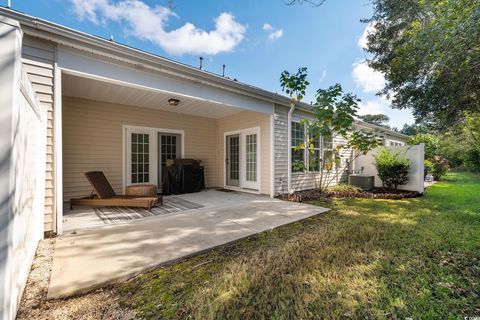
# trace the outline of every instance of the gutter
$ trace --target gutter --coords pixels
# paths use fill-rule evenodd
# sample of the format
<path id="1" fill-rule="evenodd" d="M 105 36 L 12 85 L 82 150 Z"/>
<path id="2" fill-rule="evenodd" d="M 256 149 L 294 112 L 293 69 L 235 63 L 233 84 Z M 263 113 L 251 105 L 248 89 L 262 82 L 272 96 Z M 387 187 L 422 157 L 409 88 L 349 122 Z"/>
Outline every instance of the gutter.
<path id="1" fill-rule="evenodd" d="M 289 194 L 292 190 L 291 191 L 292 177 L 292 172 L 291 168 L 292 164 L 291 145 L 292 138 L 291 133 L 291 121 L 293 113 L 295 109 L 295 101 L 291 98 L 290 105 L 290 109 L 288 113 L 287 120 L 287 174 L 287 191 Z"/>

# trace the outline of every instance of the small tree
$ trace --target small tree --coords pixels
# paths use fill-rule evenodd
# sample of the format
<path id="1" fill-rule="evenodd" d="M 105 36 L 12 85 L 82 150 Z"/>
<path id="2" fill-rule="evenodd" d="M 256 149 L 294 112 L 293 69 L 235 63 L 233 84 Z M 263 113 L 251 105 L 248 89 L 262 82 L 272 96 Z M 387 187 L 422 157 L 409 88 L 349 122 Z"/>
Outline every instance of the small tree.
<path id="1" fill-rule="evenodd" d="M 319 166 L 319 182 L 317 186 L 323 191 L 334 181 L 337 180 L 340 174 L 347 170 L 350 162 L 342 163 L 340 155 L 342 150 L 349 149 L 353 150 L 352 160 L 374 148 L 382 144 L 382 141 L 375 132 L 369 131 L 359 130 L 354 127 L 354 121 L 358 107 L 359 100 L 354 94 L 348 93 L 343 93 L 342 87 L 338 84 L 325 89 L 319 89 L 316 94 L 315 101 L 312 106 L 314 114 L 313 119 L 303 120 L 301 125 L 308 130 L 310 139 L 311 140 L 294 147 L 303 150 L 310 147 L 313 143 L 312 139 L 318 139 L 321 137 L 335 137 L 342 138 L 343 143 L 339 144 L 332 148 L 332 153 L 328 158 L 320 157 L 318 164 L 313 163 L 310 165 Z M 286 71 L 283 72 L 280 80 L 283 91 L 290 95 L 292 103 L 295 103 L 295 97 L 303 98 L 308 84 L 306 80 L 307 73 L 306 68 L 300 68 L 297 74 L 293 75 Z M 296 92 L 291 88 L 297 88 Z"/>
<path id="2" fill-rule="evenodd" d="M 383 187 L 391 189 L 397 190 L 399 185 L 403 185 L 407 183 L 409 179 L 408 177 L 410 165 L 410 161 L 406 158 L 399 155 L 401 153 L 392 151 L 387 148 L 383 148 L 380 152 L 374 155 L 375 160 L 374 164 L 377 170 L 379 178 L 381 179 Z"/>

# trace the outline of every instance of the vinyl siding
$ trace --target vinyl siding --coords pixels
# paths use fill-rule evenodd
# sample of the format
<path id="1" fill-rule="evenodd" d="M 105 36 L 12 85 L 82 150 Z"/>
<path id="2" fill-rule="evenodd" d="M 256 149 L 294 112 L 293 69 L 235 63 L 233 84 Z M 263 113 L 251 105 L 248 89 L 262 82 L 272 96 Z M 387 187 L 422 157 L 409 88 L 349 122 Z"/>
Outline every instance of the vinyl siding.
<path id="1" fill-rule="evenodd" d="M 271 186 L 271 172 L 270 168 L 271 164 L 271 150 L 270 146 L 271 144 L 270 115 L 248 111 L 244 111 L 234 115 L 225 117 L 218 120 L 218 178 L 219 176 L 218 185 L 224 186 L 225 182 L 225 160 L 224 147 L 225 149 L 224 133 L 243 129 L 247 129 L 256 127 L 260 127 L 260 187 L 259 192 L 263 194 L 270 194 Z"/>
<path id="2" fill-rule="evenodd" d="M 118 194 L 123 193 L 123 137 L 122 126 L 127 125 L 180 130 L 185 130 L 185 158 L 192 158 L 201 160 L 205 168 L 206 187 L 216 187 L 218 179 L 217 160 L 217 121 L 213 119 L 151 109 L 113 104 L 89 100 L 67 97 L 63 97 L 63 168 L 64 200 L 87 195 L 91 192 L 91 188 L 84 176 L 85 171 L 102 170 Z"/>
<path id="3" fill-rule="evenodd" d="M 45 208 L 44 232 L 55 232 L 56 228 L 54 190 L 54 154 L 53 119 L 54 97 L 54 73 L 55 51 L 55 44 L 26 36 L 23 38 L 22 53 L 22 60 L 23 66 L 28 75 L 41 106 L 47 110 L 47 140 L 46 173 Z"/>
<path id="4" fill-rule="evenodd" d="M 288 153 L 290 149 L 288 145 L 287 122 L 289 107 L 278 105 L 275 106 L 275 156 L 275 194 L 287 193 L 288 157 Z M 292 188 L 297 191 L 313 189 L 319 186 L 320 174 L 313 172 L 297 172 L 292 174 Z M 324 179 L 330 182 L 330 185 L 334 185 L 340 182 L 344 182 L 346 178 L 345 174 L 341 174 L 336 178 L 334 172 L 328 175 L 324 175 Z M 294 120 L 313 118 L 311 114 L 301 111 L 294 111 L 293 116 Z M 343 162 L 347 159 L 351 159 L 352 151 L 347 149 L 342 151 L 341 157 Z M 343 139 L 335 136 L 334 141 L 334 146 L 342 144 Z"/>
<path id="5" fill-rule="evenodd" d="M 288 192 L 287 188 L 288 160 L 288 154 L 289 150 L 288 145 L 287 120 L 289 108 L 275 104 L 274 127 L 274 141 L 275 145 L 274 148 L 275 158 L 274 156 L 275 166 L 274 173 L 275 177 L 274 181 L 275 187 L 275 194 L 282 194 Z"/>
<path id="6" fill-rule="evenodd" d="M 296 191 L 313 189 L 319 187 L 320 181 L 320 176 L 319 172 L 303 172 L 301 173 L 292 173 L 292 187 Z M 333 171 L 329 174 L 324 172 L 323 180 L 323 184 L 327 183 L 332 186 L 341 183 L 339 182 L 345 183 L 348 177 L 345 172 L 341 172 L 337 175 L 337 171 Z M 352 149 L 342 149 L 340 155 L 342 164 L 339 170 L 342 169 L 345 171 L 345 160 L 347 159 L 352 160 Z M 333 147 L 337 146 L 340 144 L 344 143 L 344 139 L 340 137 L 335 137 L 333 140 Z"/>

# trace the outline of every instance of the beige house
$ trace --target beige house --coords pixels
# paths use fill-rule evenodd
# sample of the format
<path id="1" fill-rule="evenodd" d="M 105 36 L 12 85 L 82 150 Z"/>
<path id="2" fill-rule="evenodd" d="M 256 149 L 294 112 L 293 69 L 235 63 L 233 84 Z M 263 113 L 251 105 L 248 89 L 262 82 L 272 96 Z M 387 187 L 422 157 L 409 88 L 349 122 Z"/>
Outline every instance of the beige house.
<path id="1" fill-rule="evenodd" d="M 10 318 L 17 305 L 16 300 L 23 287 L 37 241 L 45 234 L 61 235 L 65 204 L 70 198 L 89 195 L 91 188 L 84 176 L 85 171 L 103 170 L 116 192 L 122 193 L 127 185 L 142 183 L 156 184 L 161 191 L 162 171 L 166 159 L 189 158 L 202 160 L 207 188 L 224 188 L 273 196 L 291 191 L 315 188 L 316 169 L 308 166 L 310 154 L 293 152 L 292 146 L 305 137 L 298 125 L 302 118 L 313 117 L 308 104 L 300 104 L 291 110 L 288 98 L 277 94 L 104 39 L 90 35 L 8 9 L 0 8 L 2 83 L 2 109 L 14 110 L 25 99 L 25 112 L 33 117 L 19 129 L 28 133 L 22 146 L 15 137 L 16 131 L 10 126 L 3 126 L 5 137 L 13 137 L 1 147 L 8 155 L 16 145 L 17 155 L 25 155 L 21 166 L 36 167 L 28 177 L 33 182 L 27 186 L 25 179 L 13 178 L 9 170 L 3 178 L 10 187 L 6 200 L 18 193 L 17 199 L 25 199 L 31 215 L 25 217 L 29 228 L 16 231 L 31 235 L 12 240 L 12 223 L 25 207 L 14 203 L 4 208 L 2 243 L 6 248 L 16 241 L 22 249 L 21 270 L 15 283 L 5 282 L 7 286 L 16 287 L 16 294 L 9 288 L 0 293 L 0 301 L 3 305 L 4 318 Z M 404 135 L 382 129 L 387 144 L 405 144 Z M 316 155 L 320 157 L 338 142 L 323 140 L 318 146 Z M 298 171 L 292 165 L 295 160 L 307 163 L 306 169 Z M 7 262 L 0 276 L 12 279 Z M 380 129 L 358 121 L 357 125 L 370 130 Z M 12 123 L 15 118 L 13 113 L 10 118 L 2 118 L 3 123 Z M 342 156 L 346 160 L 352 156 L 347 150 Z"/>

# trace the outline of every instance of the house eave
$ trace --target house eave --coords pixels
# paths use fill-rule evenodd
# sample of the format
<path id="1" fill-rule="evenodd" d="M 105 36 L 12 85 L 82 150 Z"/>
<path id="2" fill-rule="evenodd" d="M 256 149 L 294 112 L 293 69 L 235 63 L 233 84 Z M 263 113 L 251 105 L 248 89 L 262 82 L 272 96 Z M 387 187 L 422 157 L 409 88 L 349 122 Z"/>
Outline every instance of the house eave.
<path id="1" fill-rule="evenodd" d="M 371 129 L 397 137 L 405 140 L 409 138 L 409 136 L 400 133 L 386 128 L 366 122 L 359 120 L 355 120 L 354 125 L 366 128 Z"/>
<path id="2" fill-rule="evenodd" d="M 113 59 L 120 60 L 134 65 L 139 68 L 151 69 L 152 71 L 164 73 L 188 79 L 195 82 L 199 82 L 250 96 L 255 98 L 285 106 L 289 106 L 290 98 L 266 90 L 230 79 L 184 64 L 153 54 L 109 40 L 66 27 L 49 21 L 32 16 L 8 8 L 0 7 L 0 15 L 19 21 L 25 34 L 34 37 L 50 41 L 68 47 Z M 310 109 L 309 105 L 301 102 L 298 106 L 306 110 Z"/>

